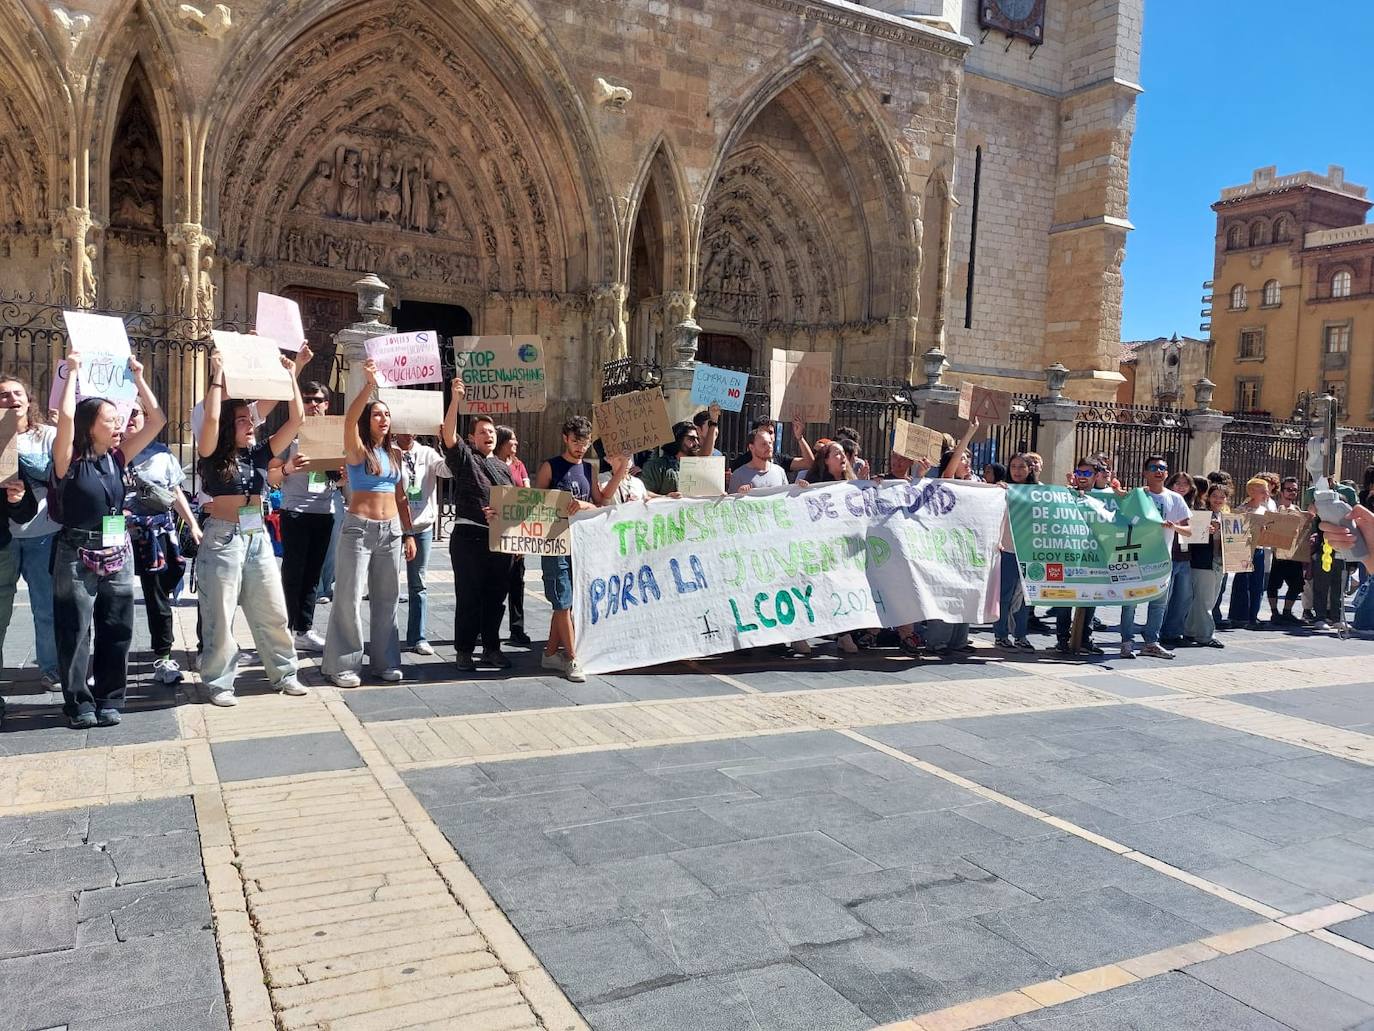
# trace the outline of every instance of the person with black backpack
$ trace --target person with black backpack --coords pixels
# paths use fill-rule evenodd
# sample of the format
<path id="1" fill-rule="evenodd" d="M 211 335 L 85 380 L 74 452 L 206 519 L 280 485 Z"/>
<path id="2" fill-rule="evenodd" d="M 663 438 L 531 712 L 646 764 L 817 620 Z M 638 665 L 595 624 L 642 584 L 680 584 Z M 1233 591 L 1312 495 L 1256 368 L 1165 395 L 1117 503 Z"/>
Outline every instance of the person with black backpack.
<path id="1" fill-rule="evenodd" d="M 53 545 L 54 620 L 65 713 L 74 729 L 118 725 L 126 688 L 128 654 L 133 632 L 133 566 L 124 512 L 126 453 L 139 454 L 159 435 L 167 420 L 143 376 L 142 364 L 130 356 L 128 364 L 145 418 L 141 430 L 125 434 L 126 425 L 115 403 L 99 398 L 76 399 L 81 357 L 75 350 L 67 355 L 68 375 L 60 402 L 52 458 L 49 509 L 61 528 Z"/>

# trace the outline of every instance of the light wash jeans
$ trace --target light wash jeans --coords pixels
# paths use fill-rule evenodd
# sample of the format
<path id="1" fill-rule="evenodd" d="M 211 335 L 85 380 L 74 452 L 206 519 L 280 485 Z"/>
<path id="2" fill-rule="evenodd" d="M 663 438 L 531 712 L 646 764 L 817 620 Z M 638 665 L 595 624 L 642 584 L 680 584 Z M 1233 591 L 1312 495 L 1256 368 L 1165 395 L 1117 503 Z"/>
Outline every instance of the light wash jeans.
<path id="1" fill-rule="evenodd" d="M 408 625 L 404 643 L 408 649 L 427 638 L 427 590 L 425 579 L 434 530 L 430 527 L 412 532 L 417 547 L 415 558 L 406 565 L 407 581 L 409 600 Z"/>
<path id="2" fill-rule="evenodd" d="M 994 636 L 998 639 L 1010 638 L 1021 641 L 1026 635 L 1030 611 L 1022 596 L 1019 565 L 1014 552 L 1002 551 L 1000 555 L 1000 581 L 999 614 L 994 624 Z"/>
<path id="3" fill-rule="evenodd" d="M 1171 589 L 1167 588 L 1162 594 L 1149 602 L 1147 606 L 1147 620 L 1142 633 L 1143 641 L 1147 645 L 1159 642 L 1161 628 L 1163 624 L 1171 593 Z M 1134 637 L 1136 605 L 1124 605 L 1122 609 L 1120 630 L 1122 643 L 1131 643 Z"/>
<path id="4" fill-rule="evenodd" d="M 13 539 L 10 546 L 16 557 L 18 572 L 27 584 L 34 628 L 36 657 L 40 672 L 58 680 L 59 666 L 53 612 L 53 578 L 49 569 L 55 533 L 34 537 Z"/>
<path id="5" fill-rule="evenodd" d="M 1206 644 L 1215 638 L 1215 629 L 1214 604 L 1221 591 L 1223 580 L 1223 575 L 1219 566 L 1208 569 L 1193 569 L 1194 595 L 1186 626 L 1186 636 L 1192 639 L 1199 644 Z"/>
<path id="6" fill-rule="evenodd" d="M 366 592 L 369 596 L 369 658 L 372 671 L 377 672 L 401 668 L 399 636 L 396 623 L 403 550 L 399 519 L 371 520 L 349 513 L 344 516 L 337 549 L 335 595 L 331 609 L 321 670 L 328 677 L 347 672 L 360 673 L 364 655 L 361 621 L 362 596 Z"/>
<path id="7" fill-rule="evenodd" d="M 267 532 L 241 533 L 237 522 L 208 517 L 203 521 L 203 540 L 195 562 L 204 647 L 200 663 L 200 678 L 208 691 L 233 690 L 238 664 L 239 648 L 232 633 L 236 608 L 242 608 L 269 681 L 275 687 L 297 672 L 297 659 L 292 636 L 288 628 L 283 588 L 271 541 Z"/>
<path id="8" fill-rule="evenodd" d="M 1161 636 L 1167 640 L 1179 639 L 1185 636 L 1186 625 L 1190 611 L 1194 592 L 1192 575 L 1193 571 L 1189 560 L 1174 560 L 1167 610 L 1162 627 Z"/>

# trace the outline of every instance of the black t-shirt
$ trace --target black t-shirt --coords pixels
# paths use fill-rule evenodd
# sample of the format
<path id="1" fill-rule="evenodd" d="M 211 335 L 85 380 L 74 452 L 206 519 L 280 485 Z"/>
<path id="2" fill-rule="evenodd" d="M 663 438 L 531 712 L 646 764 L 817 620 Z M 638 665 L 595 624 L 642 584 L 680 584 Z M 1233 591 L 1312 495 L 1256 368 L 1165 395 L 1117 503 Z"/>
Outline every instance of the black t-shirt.
<path id="1" fill-rule="evenodd" d="M 482 509 L 490 505 L 490 492 L 493 485 L 513 486 L 514 482 L 509 467 L 493 455 L 483 455 L 471 448 L 461 437 L 455 446 L 445 450 L 445 458 L 454 479 L 455 519 L 458 524 L 487 528 L 487 522 Z"/>
<path id="2" fill-rule="evenodd" d="M 274 456 L 269 441 L 263 441 L 250 448 L 238 449 L 234 474 L 227 479 L 216 473 L 207 461 L 202 460 L 201 468 L 203 478 L 202 489 L 205 494 L 211 497 L 236 495 L 245 497 L 267 493 L 267 470 L 270 462 Z"/>
<path id="3" fill-rule="evenodd" d="M 121 514 L 125 492 L 123 476 L 125 465 L 123 454 L 116 450 L 103 455 L 72 459 L 66 476 L 55 486 L 58 497 L 55 514 L 64 528 L 101 531 L 103 517 Z"/>

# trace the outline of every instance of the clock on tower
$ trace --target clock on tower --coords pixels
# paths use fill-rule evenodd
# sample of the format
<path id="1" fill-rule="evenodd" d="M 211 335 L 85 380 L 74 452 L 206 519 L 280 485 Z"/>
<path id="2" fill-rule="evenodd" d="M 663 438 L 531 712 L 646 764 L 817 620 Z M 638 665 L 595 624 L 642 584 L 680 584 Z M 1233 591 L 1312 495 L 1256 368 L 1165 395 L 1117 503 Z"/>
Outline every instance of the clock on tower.
<path id="1" fill-rule="evenodd" d="M 1044 42 L 1045 0 L 980 0 L 980 23 L 983 28 L 1000 30 L 1012 36 L 1025 39 L 1037 45 Z"/>

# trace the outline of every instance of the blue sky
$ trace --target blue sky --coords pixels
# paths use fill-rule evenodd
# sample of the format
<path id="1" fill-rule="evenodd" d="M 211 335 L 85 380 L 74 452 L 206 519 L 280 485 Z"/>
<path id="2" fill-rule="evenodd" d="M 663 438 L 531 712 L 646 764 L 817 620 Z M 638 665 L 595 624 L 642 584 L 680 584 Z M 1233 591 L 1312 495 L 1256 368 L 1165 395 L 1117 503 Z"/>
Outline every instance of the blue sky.
<path id="1" fill-rule="evenodd" d="M 1298 4 L 1275 0 L 1146 0 L 1141 79 L 1146 91 L 1138 100 L 1136 133 L 1132 150 L 1130 217 L 1136 228 L 1127 241 L 1122 338 L 1132 340 L 1173 334 L 1199 336 L 1202 283 L 1212 277 L 1215 216 L 1210 207 L 1224 187 L 1248 182 L 1255 167 L 1277 164 L 1279 174 L 1343 165 L 1348 179 L 1374 189 L 1374 136 L 1369 130 L 1370 39 L 1374 34 L 1374 4 L 1313 0 Z"/>

